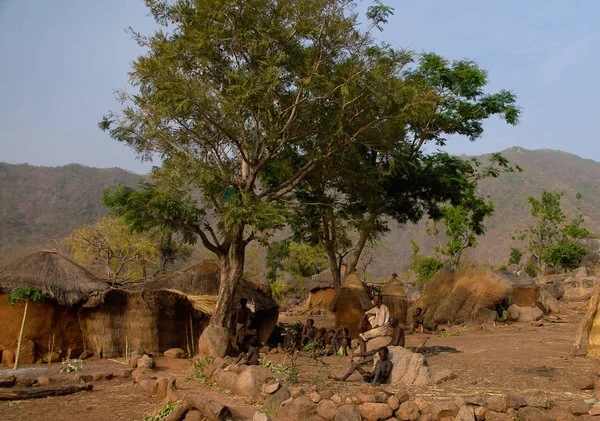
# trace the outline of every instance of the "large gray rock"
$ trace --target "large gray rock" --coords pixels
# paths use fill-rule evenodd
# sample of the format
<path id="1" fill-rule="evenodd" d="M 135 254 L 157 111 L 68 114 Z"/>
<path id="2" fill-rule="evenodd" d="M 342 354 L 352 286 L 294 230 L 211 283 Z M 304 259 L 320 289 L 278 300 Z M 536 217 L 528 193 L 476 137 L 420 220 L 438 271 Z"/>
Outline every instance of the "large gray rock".
<path id="1" fill-rule="evenodd" d="M 200 356 L 221 357 L 225 357 L 228 353 L 230 345 L 229 332 L 226 328 L 215 324 L 209 324 L 207 327 L 202 333 L 199 339 L 198 346 L 198 353 Z"/>
<path id="2" fill-rule="evenodd" d="M 281 386 L 275 393 L 267 395 L 265 398 L 263 405 L 265 408 L 276 411 L 280 408 L 281 404 L 290 398 L 290 393 L 287 387 Z"/>
<path id="3" fill-rule="evenodd" d="M 560 313 L 560 305 L 558 301 L 549 291 L 543 290 L 538 295 L 537 302 L 537 306 L 541 308 L 544 313 L 552 313 L 556 314 Z"/>
<path id="4" fill-rule="evenodd" d="M 431 374 L 425 358 L 422 354 L 414 353 L 402 347 L 388 347 L 390 352 L 389 357 L 393 365 L 389 383 L 395 386 L 422 385 L 428 385 L 431 381 Z"/>
<path id="5" fill-rule="evenodd" d="M 382 336 L 384 337 L 379 337 L 371 339 L 367 341 L 366 346 L 367 351 L 375 350 L 385 346 L 388 346 L 391 342 L 393 337 L 389 336 Z"/>
<path id="6" fill-rule="evenodd" d="M 537 307 L 521 307 L 514 304 L 508 308 L 508 316 L 510 320 L 522 322 L 528 322 L 538 320 L 543 316 L 543 311 Z"/>
<path id="7" fill-rule="evenodd" d="M 347 405 L 340 406 L 336 412 L 334 419 L 334 421 L 362 421 L 360 413 L 357 407 L 353 405 Z"/>
<path id="8" fill-rule="evenodd" d="M 588 272 L 587 267 L 583 266 L 576 269 L 574 269 L 573 273 L 576 279 L 577 278 L 584 278 L 588 276 Z"/>
<path id="9" fill-rule="evenodd" d="M 387 404 L 383 403 L 365 403 L 359 406 L 359 411 L 361 416 L 364 420 L 371 421 L 375 421 L 384 420 L 389 418 L 393 415 L 393 411 Z"/>
<path id="10" fill-rule="evenodd" d="M 548 291 L 552 296 L 558 300 L 559 300 L 563 297 L 564 293 L 564 287 L 561 281 L 559 280 L 555 280 L 551 285 Z"/>
<path id="11" fill-rule="evenodd" d="M 316 404 L 313 403 L 308 396 L 304 395 L 292 400 L 289 404 L 284 406 L 282 411 L 282 415 L 294 419 L 302 420 L 311 418 L 314 415 L 316 415 Z"/>
<path id="12" fill-rule="evenodd" d="M 473 408 L 473 407 L 465 405 L 460 408 L 457 415 L 456 416 L 455 421 L 475 421 L 475 412 Z"/>
<path id="13" fill-rule="evenodd" d="M 261 395 L 262 387 L 266 380 L 273 377 L 273 373 L 265 367 L 261 366 L 245 366 L 245 370 L 244 368 L 237 377 L 232 390 L 235 394 L 253 399 L 255 401 L 259 399 Z"/>
<path id="14" fill-rule="evenodd" d="M 530 407 L 523 407 L 518 412 L 518 421 L 551 421 L 551 419 L 540 410 L 536 408 Z"/>
<path id="15" fill-rule="evenodd" d="M 337 409 L 337 405 L 328 399 L 322 399 L 317 405 L 316 410 L 317 414 L 323 418 L 327 421 L 332 420 L 335 416 Z"/>

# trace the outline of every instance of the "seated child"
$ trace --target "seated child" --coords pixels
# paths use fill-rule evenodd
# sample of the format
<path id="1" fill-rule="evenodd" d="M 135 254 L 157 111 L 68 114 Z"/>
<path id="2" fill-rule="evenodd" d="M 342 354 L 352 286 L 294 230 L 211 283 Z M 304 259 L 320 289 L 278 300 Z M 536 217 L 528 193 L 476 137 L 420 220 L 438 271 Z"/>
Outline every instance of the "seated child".
<path id="1" fill-rule="evenodd" d="M 349 371 L 342 377 L 334 377 L 334 380 L 339 381 L 345 381 L 354 371 L 358 371 L 363 377 L 364 381 L 376 385 L 384 384 L 387 382 L 392 371 L 393 366 L 392 362 L 388 359 L 389 351 L 387 347 L 383 347 L 378 350 L 376 355 L 363 359 L 352 365 Z M 361 366 L 373 361 L 374 361 L 374 368 L 372 372 L 365 371 Z"/>
<path id="2" fill-rule="evenodd" d="M 315 326 L 314 325 L 314 320 L 312 319 L 307 319 L 306 324 L 303 328 L 300 346 L 303 347 L 308 343 L 313 341 L 317 330 Z"/>
<path id="3" fill-rule="evenodd" d="M 257 329 L 254 327 L 252 319 L 248 319 L 245 325 L 238 330 L 237 335 L 236 341 L 239 352 L 247 352 L 249 349 L 249 343 L 252 338 L 257 338 Z"/>
<path id="4" fill-rule="evenodd" d="M 248 351 L 239 355 L 237 359 L 234 363 L 239 366 L 248 365 L 258 365 L 259 361 L 258 341 L 256 335 L 250 338 L 248 343 L 249 347 Z"/>
<path id="5" fill-rule="evenodd" d="M 422 309 L 420 308 L 416 308 L 413 317 L 413 321 L 411 327 L 411 331 L 419 333 L 423 333 L 424 327 L 423 328 L 424 321 L 424 317 L 422 314 Z"/>
<path id="6" fill-rule="evenodd" d="M 347 356 L 347 349 L 351 341 L 350 333 L 348 328 L 344 327 L 339 327 L 336 332 L 332 344 L 333 352 L 338 355 L 344 357 L 342 356 Z"/>

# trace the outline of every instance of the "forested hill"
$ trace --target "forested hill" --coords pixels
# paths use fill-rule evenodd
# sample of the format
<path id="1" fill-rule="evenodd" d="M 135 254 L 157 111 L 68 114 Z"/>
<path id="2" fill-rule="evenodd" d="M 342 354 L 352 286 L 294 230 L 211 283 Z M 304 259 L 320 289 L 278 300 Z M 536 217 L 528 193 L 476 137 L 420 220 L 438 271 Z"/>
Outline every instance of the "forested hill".
<path id="1" fill-rule="evenodd" d="M 107 212 L 100 200 L 103 189 L 119 183 L 134 187 L 141 176 L 118 168 L 101 169 L 72 164 L 60 167 L 41 167 L 24 164 L 15 165 L 0 162 L 0 261 L 4 261 L 15 255 L 33 249 L 44 247 L 59 236 L 67 234 L 77 227 L 94 221 Z"/>
<path id="2" fill-rule="evenodd" d="M 86 223 L 92 222 L 107 211 L 99 201 L 104 188 L 120 183 L 133 186 L 141 176 L 119 169 L 97 169 L 74 164 L 61 167 L 38 167 L 27 165 L 15 165 L 0 163 L 0 262 L 31 249 L 43 247 L 55 239 Z M 510 161 L 523 167 L 524 173 L 505 174 L 497 179 L 486 180 L 481 183 L 481 192 L 491 198 L 496 206 L 496 211 L 487 224 L 488 233 L 480 239 L 480 245 L 469 255 L 481 262 L 497 265 L 506 263 L 511 247 L 519 247 L 521 242 L 511 240 L 511 234 L 532 222 L 526 199 L 532 195 L 539 197 L 543 189 L 558 190 L 566 193 L 563 201 L 565 210 L 572 215 L 575 211 L 575 196 L 577 192 L 582 193 L 581 210 L 585 217 L 587 229 L 596 234 L 600 234 L 600 163 L 563 152 L 551 150 L 531 150 L 515 147 L 502 152 Z M 389 276 L 393 271 L 400 272 L 409 259 L 411 251 L 409 239 L 414 238 L 423 248 L 424 255 L 430 253 L 434 242 L 425 232 L 424 224 L 399 227 L 392 224 L 392 231 L 383 238 L 375 250 L 375 257 L 368 271 L 374 277 Z M 257 250 L 251 253 L 257 258 L 263 254 Z"/>

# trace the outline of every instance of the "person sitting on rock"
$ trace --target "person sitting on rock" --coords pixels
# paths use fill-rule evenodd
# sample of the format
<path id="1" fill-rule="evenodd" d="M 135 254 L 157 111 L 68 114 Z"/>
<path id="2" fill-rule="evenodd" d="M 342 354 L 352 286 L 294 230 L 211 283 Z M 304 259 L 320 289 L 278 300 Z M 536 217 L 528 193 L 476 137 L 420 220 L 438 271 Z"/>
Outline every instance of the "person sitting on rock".
<path id="1" fill-rule="evenodd" d="M 305 346 L 306 344 L 311 342 L 314 341 L 315 335 L 317 333 L 317 329 L 314 325 L 314 320 L 312 319 L 307 319 L 306 324 L 303 328 L 302 332 L 301 343 L 301 347 Z"/>
<path id="2" fill-rule="evenodd" d="M 422 333 L 424 329 L 423 325 L 424 323 L 424 317 L 422 314 L 422 309 L 420 308 L 416 308 L 413 317 L 413 319 L 411 327 L 411 331 L 413 332 Z"/>
<path id="3" fill-rule="evenodd" d="M 363 333 L 359 333 L 359 342 L 362 350 L 363 348 L 363 344 L 370 339 L 387 335 L 390 314 L 388 307 L 383 304 L 382 299 L 380 295 L 376 295 L 373 301 L 374 307 L 366 312 L 359 323 L 359 331 Z"/>
<path id="4" fill-rule="evenodd" d="M 236 341 L 239 352 L 248 352 L 250 345 L 250 339 L 255 338 L 258 344 L 257 330 L 254 326 L 253 319 L 249 317 L 246 321 L 244 326 L 238 330 Z"/>
<path id="5" fill-rule="evenodd" d="M 343 357 L 348 355 L 347 350 L 351 342 L 351 338 L 349 330 L 347 327 L 340 327 L 335 334 L 334 339 L 332 343 L 333 353 Z"/>
<path id="6" fill-rule="evenodd" d="M 383 347 L 376 350 L 376 354 L 370 357 L 362 359 L 352 365 L 348 372 L 343 377 L 334 377 L 334 381 L 344 381 L 351 376 L 354 371 L 358 371 L 362 376 L 364 381 L 376 385 L 387 383 L 393 367 L 392 362 L 388 359 L 389 351 L 388 347 Z M 370 362 L 374 362 L 374 368 L 372 372 L 369 372 L 360 367 Z"/>
<path id="7" fill-rule="evenodd" d="M 239 366 L 248 365 L 259 365 L 259 359 L 258 340 L 256 336 L 252 336 L 248 342 L 249 347 L 247 353 L 241 353 L 238 357 L 234 364 Z"/>
<path id="8" fill-rule="evenodd" d="M 391 338 L 390 342 L 386 346 L 398 346 L 405 347 L 405 335 L 403 327 L 399 324 L 397 316 L 392 316 L 389 320 L 388 334 Z M 366 351 L 366 344 L 364 341 L 360 343 L 360 353 L 353 353 L 351 357 L 369 357 L 374 355 L 378 350 Z"/>

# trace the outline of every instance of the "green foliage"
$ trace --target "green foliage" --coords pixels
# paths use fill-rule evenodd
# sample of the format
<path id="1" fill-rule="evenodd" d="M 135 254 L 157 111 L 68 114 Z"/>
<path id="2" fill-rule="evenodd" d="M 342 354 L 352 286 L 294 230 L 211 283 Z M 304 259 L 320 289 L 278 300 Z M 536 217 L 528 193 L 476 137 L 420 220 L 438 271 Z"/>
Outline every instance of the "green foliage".
<path id="1" fill-rule="evenodd" d="M 29 288 L 21 288 L 9 294 L 8 295 L 8 303 L 11 308 L 16 304 L 16 300 L 25 301 L 41 302 L 44 298 L 44 294 L 42 290 L 38 288 Z"/>
<path id="2" fill-rule="evenodd" d="M 84 361 L 80 359 L 67 359 L 61 363 L 60 372 L 63 373 L 70 373 L 76 371 L 78 371 L 82 369 L 84 364 Z"/>
<path id="3" fill-rule="evenodd" d="M 539 267 L 534 261 L 530 261 L 525 265 L 524 269 L 527 274 L 532 278 L 536 278 L 539 268 Z"/>
<path id="4" fill-rule="evenodd" d="M 515 264 L 519 265 L 521 261 L 523 255 L 523 251 L 521 249 L 517 248 L 511 248 L 511 250 L 509 258 L 508 265 Z"/>
<path id="5" fill-rule="evenodd" d="M 545 252 L 542 257 L 543 260 L 548 263 L 562 268 L 566 270 L 578 267 L 582 257 L 589 253 L 588 250 L 575 244 L 569 243 L 561 243 L 550 246 Z"/>
<path id="6" fill-rule="evenodd" d="M 277 279 L 277 271 L 284 269 L 285 260 L 290 256 L 290 241 L 288 240 L 279 241 L 270 243 L 267 248 L 265 261 L 267 269 L 267 279 L 270 285 L 276 284 Z"/>
<path id="7" fill-rule="evenodd" d="M 411 238 L 410 242 L 412 249 L 410 268 L 416 275 L 414 285 L 422 289 L 425 284 L 434 276 L 437 271 L 443 267 L 443 262 L 435 257 L 424 257 L 419 255 L 420 248 L 415 240 Z"/>
<path id="8" fill-rule="evenodd" d="M 576 256 L 582 257 L 581 252 L 575 245 L 577 241 L 584 238 L 589 234 L 588 230 L 582 227 L 583 219 L 581 213 L 571 220 L 569 220 L 561 207 L 562 192 L 543 190 L 540 200 L 532 196 L 527 199 L 530 206 L 530 214 L 536 218 L 536 223 L 519 232 L 518 238 L 526 242 L 528 249 L 538 258 L 538 267 L 543 263 L 558 264 L 565 269 L 571 266 Z M 576 196 L 577 201 L 582 200 L 579 192 Z"/>
<path id="9" fill-rule="evenodd" d="M 305 278 L 320 273 L 327 267 L 327 262 L 322 247 L 318 246 L 313 246 L 306 244 L 291 243 L 289 247 L 289 255 L 285 264 L 285 268 L 290 274 Z"/>
<path id="10" fill-rule="evenodd" d="M 501 265 L 497 267 L 497 270 L 507 271 L 508 269 L 507 265 Z"/>
<path id="11" fill-rule="evenodd" d="M 207 356 L 208 357 L 194 358 L 195 359 L 188 358 L 188 361 L 192 367 L 193 373 L 187 376 L 185 380 L 198 380 L 203 385 L 214 387 L 219 386 L 214 382 L 210 382 L 208 376 L 205 372 L 211 363 L 211 359 Z"/>
<path id="12" fill-rule="evenodd" d="M 260 364 L 265 367 L 271 370 L 275 374 L 283 376 L 282 380 L 290 384 L 294 384 L 298 383 L 299 377 L 299 371 L 297 366 L 296 361 L 297 356 L 295 351 L 285 354 L 290 357 L 290 364 L 284 364 L 274 363 L 268 360 L 260 360 Z"/>
<path id="13" fill-rule="evenodd" d="M 156 416 L 144 415 L 141 421 L 161 421 L 167 418 L 173 411 L 176 406 L 182 403 L 181 399 L 176 401 L 170 401 L 162 408 L 158 412 Z"/>

